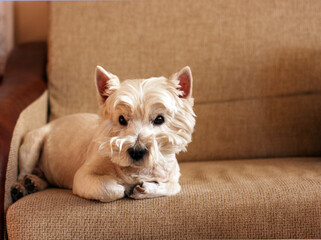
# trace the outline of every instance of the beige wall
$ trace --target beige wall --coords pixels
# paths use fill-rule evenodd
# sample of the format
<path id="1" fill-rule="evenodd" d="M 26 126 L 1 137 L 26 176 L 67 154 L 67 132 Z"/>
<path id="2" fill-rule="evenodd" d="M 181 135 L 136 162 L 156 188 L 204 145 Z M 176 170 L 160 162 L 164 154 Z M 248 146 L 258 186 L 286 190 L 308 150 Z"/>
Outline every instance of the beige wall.
<path id="1" fill-rule="evenodd" d="M 41 1 L 20 1 L 14 3 L 14 11 L 15 15 L 14 19 L 15 23 L 15 40 L 16 44 L 37 41 L 46 41 L 48 32 L 49 12 L 48 10 L 49 6 L 49 2 Z"/>

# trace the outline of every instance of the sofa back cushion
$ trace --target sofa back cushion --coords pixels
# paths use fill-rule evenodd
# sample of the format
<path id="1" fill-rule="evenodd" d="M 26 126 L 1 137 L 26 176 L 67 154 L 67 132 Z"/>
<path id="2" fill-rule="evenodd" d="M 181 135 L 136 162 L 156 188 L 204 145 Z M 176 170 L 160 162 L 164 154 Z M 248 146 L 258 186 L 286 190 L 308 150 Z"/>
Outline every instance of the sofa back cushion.
<path id="1" fill-rule="evenodd" d="M 49 60 L 48 69 L 51 119 L 77 112 L 97 112 L 96 92 L 93 78 L 96 65 L 101 65 L 121 79 L 140 78 L 155 76 L 169 76 L 187 64 L 191 67 L 194 79 L 193 95 L 195 99 L 196 127 L 188 152 L 179 155 L 180 161 L 219 159 L 321 155 L 321 5 L 320 1 L 306 1 L 286 0 L 276 1 L 254 0 L 245 1 L 233 0 L 221 1 L 217 0 L 160 0 L 156 1 L 142 0 L 137 1 L 52 2 L 50 13 Z"/>

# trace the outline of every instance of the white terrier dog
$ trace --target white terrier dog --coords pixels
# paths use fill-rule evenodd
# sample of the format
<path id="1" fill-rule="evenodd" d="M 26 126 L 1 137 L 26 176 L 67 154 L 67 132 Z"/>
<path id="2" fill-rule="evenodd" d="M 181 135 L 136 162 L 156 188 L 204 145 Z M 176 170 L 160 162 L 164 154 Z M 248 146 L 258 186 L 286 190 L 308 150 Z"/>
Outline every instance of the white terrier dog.
<path id="1" fill-rule="evenodd" d="M 168 79 L 164 77 L 130 80 L 120 83 L 118 77 L 97 66 L 96 71 L 96 82 L 100 107 L 99 115 L 93 114 L 76 114 L 60 118 L 51 122 L 43 127 L 29 132 L 25 137 L 19 153 L 19 164 L 20 170 L 18 181 L 11 189 L 11 194 L 13 202 L 27 194 L 42 190 L 51 185 L 64 188 L 72 189 L 73 193 L 81 197 L 107 202 L 122 198 L 126 195 L 131 198 L 139 199 L 173 195 L 178 193 L 181 188 L 179 184 L 180 171 L 175 154 L 185 150 L 191 138 L 195 123 L 195 115 L 193 111 L 192 84 L 192 76 L 190 68 L 186 67 Z"/>

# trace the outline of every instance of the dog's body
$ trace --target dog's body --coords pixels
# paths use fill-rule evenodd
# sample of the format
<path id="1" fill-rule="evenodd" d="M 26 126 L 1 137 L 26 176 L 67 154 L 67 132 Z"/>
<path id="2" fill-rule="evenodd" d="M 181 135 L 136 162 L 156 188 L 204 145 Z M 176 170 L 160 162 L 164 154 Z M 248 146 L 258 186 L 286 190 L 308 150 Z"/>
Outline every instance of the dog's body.
<path id="1" fill-rule="evenodd" d="M 99 115 L 93 114 L 75 114 L 55 120 L 41 128 L 29 132 L 25 137 L 20 150 L 19 159 L 20 171 L 17 184 L 12 187 L 12 197 L 14 201 L 26 194 L 45 189 L 49 185 L 72 189 L 73 193 L 82 197 L 107 202 L 122 198 L 126 195 L 136 199 L 173 195 L 180 191 L 179 179 L 180 175 L 179 168 L 175 154 L 185 149 L 191 138 L 195 122 L 193 110 L 193 99 L 191 94 L 192 78 L 190 69 L 186 67 L 169 79 L 163 77 L 137 80 L 128 80 L 120 84 L 116 76 L 105 71 L 100 67 L 96 68 L 96 83 L 99 97 L 100 107 Z M 42 171 L 45 178 L 31 172 L 37 167 Z"/>

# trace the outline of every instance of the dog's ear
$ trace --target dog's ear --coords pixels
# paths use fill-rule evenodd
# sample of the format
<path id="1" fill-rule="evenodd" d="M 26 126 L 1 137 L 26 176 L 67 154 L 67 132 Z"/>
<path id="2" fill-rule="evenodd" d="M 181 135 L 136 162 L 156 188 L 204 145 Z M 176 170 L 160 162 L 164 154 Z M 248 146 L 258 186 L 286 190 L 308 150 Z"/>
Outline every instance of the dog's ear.
<path id="1" fill-rule="evenodd" d="M 119 79 L 117 76 L 110 73 L 100 66 L 97 66 L 96 69 L 95 73 L 96 85 L 97 90 L 100 104 L 103 104 L 112 93 L 118 89 L 120 84 Z"/>
<path id="2" fill-rule="evenodd" d="M 193 80 L 191 70 L 189 66 L 185 66 L 185 67 L 181 69 L 178 73 L 176 73 L 174 78 L 179 81 L 179 86 L 178 90 L 179 90 L 183 93 L 178 97 L 183 98 L 188 98 L 192 96 L 192 86 Z"/>

